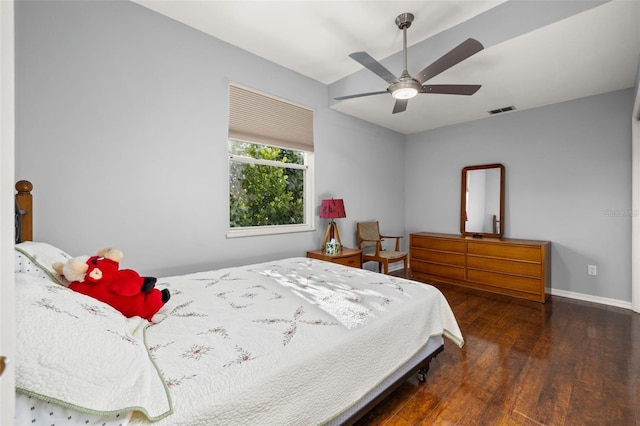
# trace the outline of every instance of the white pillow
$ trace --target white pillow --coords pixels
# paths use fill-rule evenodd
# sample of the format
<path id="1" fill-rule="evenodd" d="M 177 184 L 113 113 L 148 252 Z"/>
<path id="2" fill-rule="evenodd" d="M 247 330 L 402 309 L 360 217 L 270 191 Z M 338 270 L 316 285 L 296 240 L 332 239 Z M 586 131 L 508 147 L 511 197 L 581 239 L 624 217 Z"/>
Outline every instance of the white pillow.
<path id="1" fill-rule="evenodd" d="M 15 245 L 15 273 L 24 273 L 46 279 L 62 285 L 67 286 L 68 282 L 54 271 L 52 265 L 56 262 L 65 263 L 73 257 L 60 249 L 46 243 L 29 241 L 21 243 Z"/>
<path id="2" fill-rule="evenodd" d="M 148 324 L 145 320 L 138 317 L 128 319 L 112 307 L 97 300 L 65 288 L 49 280 L 25 273 L 16 273 L 16 390 L 21 393 L 83 412 L 100 415 L 132 411 L 140 411 L 153 421 L 166 417 L 172 410 L 169 392 L 164 380 L 149 353 L 145 341 L 145 330 Z"/>

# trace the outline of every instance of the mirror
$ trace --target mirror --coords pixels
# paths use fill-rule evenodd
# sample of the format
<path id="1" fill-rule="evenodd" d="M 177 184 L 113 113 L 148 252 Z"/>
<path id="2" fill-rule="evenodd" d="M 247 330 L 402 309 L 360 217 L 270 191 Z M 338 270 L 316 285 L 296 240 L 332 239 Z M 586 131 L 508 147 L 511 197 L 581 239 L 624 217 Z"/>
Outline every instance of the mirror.
<path id="1" fill-rule="evenodd" d="M 463 236 L 487 237 L 502 237 L 504 230 L 504 193 L 505 169 L 502 164 L 491 164 L 487 165 L 471 166 L 463 168 L 462 173 L 460 230 Z"/>

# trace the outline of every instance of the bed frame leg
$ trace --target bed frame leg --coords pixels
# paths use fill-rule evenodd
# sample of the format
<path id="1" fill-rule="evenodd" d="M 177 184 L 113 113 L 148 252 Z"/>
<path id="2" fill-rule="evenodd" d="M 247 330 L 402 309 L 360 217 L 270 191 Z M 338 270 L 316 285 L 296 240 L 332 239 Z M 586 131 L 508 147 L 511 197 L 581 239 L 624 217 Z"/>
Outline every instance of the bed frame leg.
<path id="1" fill-rule="evenodd" d="M 417 376 L 419 382 L 422 383 L 426 382 L 427 372 L 428 374 L 430 363 L 432 360 L 434 358 L 440 353 L 444 350 L 444 345 L 442 345 L 431 354 L 425 361 L 424 365 L 420 367 L 418 371 Z"/>
<path id="2" fill-rule="evenodd" d="M 426 382 L 426 378 L 428 371 L 428 367 L 421 367 L 418 372 L 417 375 L 418 380 L 421 384 L 422 383 Z"/>

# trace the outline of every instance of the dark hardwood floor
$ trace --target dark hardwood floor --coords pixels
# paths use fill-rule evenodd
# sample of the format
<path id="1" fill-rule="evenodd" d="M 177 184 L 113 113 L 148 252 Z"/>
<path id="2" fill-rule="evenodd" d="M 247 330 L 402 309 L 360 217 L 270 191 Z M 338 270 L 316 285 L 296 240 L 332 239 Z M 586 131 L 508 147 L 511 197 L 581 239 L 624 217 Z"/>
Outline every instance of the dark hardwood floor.
<path id="1" fill-rule="evenodd" d="M 405 383 L 357 423 L 361 425 L 640 425 L 640 315 L 628 310 L 552 296 L 546 305 L 442 284 L 435 284 L 447 298 L 455 314 L 465 339 L 465 346 L 461 349 L 449 341 L 445 341 L 445 351 L 432 360 L 426 383 L 421 384 L 414 378 Z"/>

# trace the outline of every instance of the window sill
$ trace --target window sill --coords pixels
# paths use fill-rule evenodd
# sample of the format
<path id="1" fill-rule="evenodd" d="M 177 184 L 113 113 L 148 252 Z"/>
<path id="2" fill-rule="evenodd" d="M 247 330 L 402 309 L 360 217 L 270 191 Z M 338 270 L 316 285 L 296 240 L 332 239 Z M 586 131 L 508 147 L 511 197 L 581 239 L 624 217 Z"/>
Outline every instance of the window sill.
<path id="1" fill-rule="evenodd" d="M 271 235 L 315 231 L 315 227 L 310 225 L 283 225 L 281 226 L 248 227 L 244 228 L 233 228 L 228 230 L 226 234 L 226 238 L 237 238 L 254 236 Z"/>

